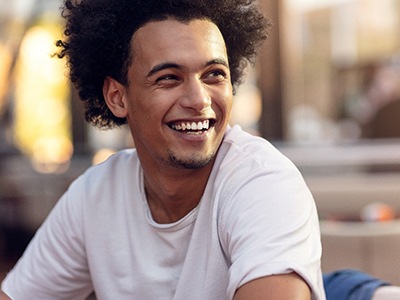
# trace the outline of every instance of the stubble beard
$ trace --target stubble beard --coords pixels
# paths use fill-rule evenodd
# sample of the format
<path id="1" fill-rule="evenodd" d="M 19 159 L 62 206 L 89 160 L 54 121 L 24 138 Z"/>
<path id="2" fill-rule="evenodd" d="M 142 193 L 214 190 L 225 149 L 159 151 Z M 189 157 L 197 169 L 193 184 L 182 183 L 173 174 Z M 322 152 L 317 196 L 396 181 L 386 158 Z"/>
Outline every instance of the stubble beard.
<path id="1" fill-rule="evenodd" d="M 215 156 L 215 153 L 210 154 L 207 156 L 201 156 L 195 155 L 187 157 L 178 157 L 172 153 L 170 151 L 168 154 L 168 163 L 170 166 L 187 169 L 199 169 L 204 167 L 211 163 Z"/>

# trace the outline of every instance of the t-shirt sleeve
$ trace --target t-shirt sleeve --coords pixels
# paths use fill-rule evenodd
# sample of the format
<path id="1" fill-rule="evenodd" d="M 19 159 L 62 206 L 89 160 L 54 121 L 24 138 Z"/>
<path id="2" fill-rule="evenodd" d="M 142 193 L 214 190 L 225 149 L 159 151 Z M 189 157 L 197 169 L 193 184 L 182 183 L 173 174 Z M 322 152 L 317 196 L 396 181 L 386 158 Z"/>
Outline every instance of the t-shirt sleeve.
<path id="1" fill-rule="evenodd" d="M 231 299 L 238 288 L 249 281 L 269 275 L 290 273 L 295 272 L 303 278 L 311 288 L 314 299 L 324 299 L 320 266 L 321 251 L 320 236 L 318 218 L 314 201 L 310 193 L 297 169 L 281 171 L 276 173 L 260 170 L 233 183 L 232 192 L 225 195 L 228 199 L 222 211 L 220 231 L 221 242 L 225 252 L 230 261 L 228 294 Z"/>
<path id="2" fill-rule="evenodd" d="M 83 238 L 83 232 L 82 205 L 78 199 L 74 199 L 73 194 L 69 189 L 60 199 L 43 224 L 38 230 L 21 258 L 2 283 L 2 290 L 13 299 L 84 299 L 92 291 L 85 253 Z"/>

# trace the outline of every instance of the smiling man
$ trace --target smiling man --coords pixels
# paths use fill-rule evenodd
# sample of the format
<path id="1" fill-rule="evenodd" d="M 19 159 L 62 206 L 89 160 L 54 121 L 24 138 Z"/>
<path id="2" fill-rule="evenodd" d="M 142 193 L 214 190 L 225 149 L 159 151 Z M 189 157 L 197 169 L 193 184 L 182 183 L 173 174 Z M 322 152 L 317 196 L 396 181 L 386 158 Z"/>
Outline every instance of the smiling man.
<path id="1" fill-rule="evenodd" d="M 320 266 L 321 249 L 316 208 L 311 195 L 297 169 L 267 141 L 243 132 L 240 127 L 228 125 L 234 93 L 241 80 L 245 62 L 253 60 L 261 41 L 265 39 L 268 23 L 252 1 L 202 1 L 180 0 L 162 1 L 136 0 L 66 0 L 63 14 L 67 21 L 66 39 L 58 43 L 62 50 L 59 57 L 67 56 L 71 71 L 70 76 L 85 104 L 87 120 L 100 127 L 110 128 L 128 123 L 136 148 L 121 151 L 102 164 L 92 167 L 75 181 L 59 201 L 32 241 L 23 256 L 2 284 L 3 292 L 13 299 L 83 299 L 93 293 L 100 299 L 236 299 L 324 299 Z"/>

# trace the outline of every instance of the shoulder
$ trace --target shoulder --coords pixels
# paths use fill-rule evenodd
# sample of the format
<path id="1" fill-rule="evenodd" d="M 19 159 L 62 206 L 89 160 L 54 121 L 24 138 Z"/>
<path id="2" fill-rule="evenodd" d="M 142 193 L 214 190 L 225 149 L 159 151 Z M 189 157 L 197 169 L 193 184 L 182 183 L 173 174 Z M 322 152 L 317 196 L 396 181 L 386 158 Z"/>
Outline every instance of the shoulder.
<path id="1" fill-rule="evenodd" d="M 315 209 L 313 198 L 301 174 L 295 165 L 267 140 L 254 136 L 242 131 L 239 127 L 233 127 L 226 135 L 221 151 L 214 180 L 219 191 L 219 204 L 226 217 L 230 216 L 236 218 L 237 213 L 248 209 L 252 210 L 249 216 L 263 212 L 272 212 L 277 215 L 281 214 L 289 216 L 294 215 L 305 216 Z"/>
<path id="2" fill-rule="evenodd" d="M 82 175 L 78 177 L 76 181 L 77 183 L 90 181 L 92 185 L 98 182 L 100 182 L 117 180 L 127 174 L 132 174 L 133 169 L 141 167 L 135 149 L 127 149 L 118 152 L 112 155 L 107 159 L 103 162 L 92 166 L 85 171 Z"/>
<path id="3" fill-rule="evenodd" d="M 240 157 L 248 162 L 248 160 L 253 160 L 261 165 L 265 167 L 273 167 L 279 164 L 279 166 L 285 165 L 288 166 L 293 167 L 293 165 L 288 158 L 287 158 L 274 146 L 267 140 L 261 137 L 250 134 L 244 131 L 238 126 L 234 126 L 225 135 L 222 147 L 227 148 L 226 156 Z"/>
<path id="4" fill-rule="evenodd" d="M 138 157 L 135 149 L 126 149 L 118 152 L 112 155 L 103 162 L 93 166 L 88 169 L 86 173 L 87 176 L 91 175 L 96 174 L 97 177 L 100 172 L 100 174 L 114 170 L 118 170 L 120 172 L 129 172 L 131 167 L 139 163 Z"/>
<path id="5" fill-rule="evenodd" d="M 265 179 L 271 179 L 282 176 L 284 174 L 291 174 L 290 178 L 302 178 L 295 165 L 274 146 L 264 138 L 252 135 L 244 131 L 239 126 L 235 126 L 227 131 L 219 152 L 217 161 L 217 165 L 223 176 L 229 174 L 239 176 L 238 180 L 242 181 L 249 176 L 258 174 L 266 176 Z"/>
<path id="6" fill-rule="evenodd" d="M 133 182 L 138 182 L 140 170 L 140 163 L 135 150 L 133 149 L 129 149 L 118 152 L 110 157 L 105 161 L 99 164 L 93 166 L 88 169 L 71 184 L 67 192 L 68 198 L 87 203 L 90 201 L 98 203 L 102 199 L 106 199 L 109 197 L 114 200 L 125 191 L 133 186 Z"/>

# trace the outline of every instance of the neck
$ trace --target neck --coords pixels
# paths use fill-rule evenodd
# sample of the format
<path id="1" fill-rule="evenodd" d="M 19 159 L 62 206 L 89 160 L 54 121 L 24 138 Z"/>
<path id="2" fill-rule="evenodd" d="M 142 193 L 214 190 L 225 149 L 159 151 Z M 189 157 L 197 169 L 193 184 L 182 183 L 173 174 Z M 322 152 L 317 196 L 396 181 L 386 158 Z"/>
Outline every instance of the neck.
<path id="1" fill-rule="evenodd" d="M 197 206 L 200 201 L 205 189 L 212 167 L 211 162 L 209 165 L 200 169 L 190 170 L 175 170 L 168 172 L 158 170 L 158 172 L 147 172 L 144 168 L 144 183 L 148 204 L 154 220 L 159 223 L 172 223 L 181 219 Z"/>

